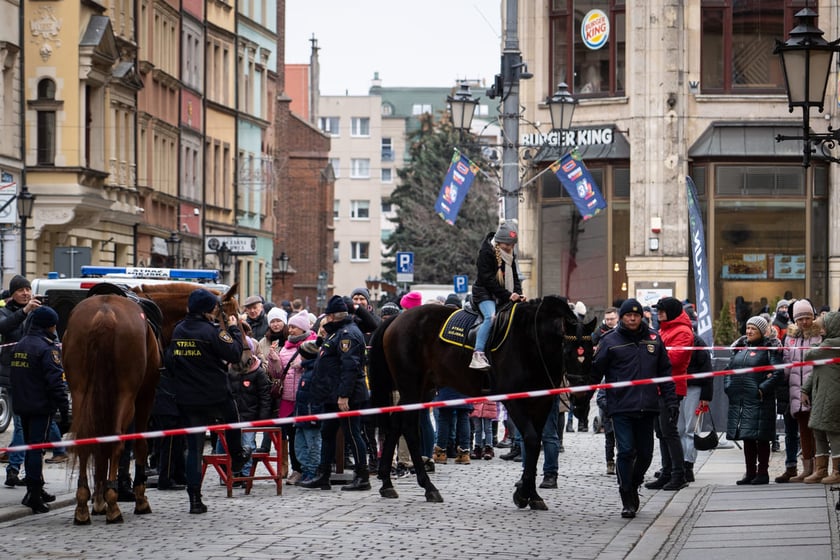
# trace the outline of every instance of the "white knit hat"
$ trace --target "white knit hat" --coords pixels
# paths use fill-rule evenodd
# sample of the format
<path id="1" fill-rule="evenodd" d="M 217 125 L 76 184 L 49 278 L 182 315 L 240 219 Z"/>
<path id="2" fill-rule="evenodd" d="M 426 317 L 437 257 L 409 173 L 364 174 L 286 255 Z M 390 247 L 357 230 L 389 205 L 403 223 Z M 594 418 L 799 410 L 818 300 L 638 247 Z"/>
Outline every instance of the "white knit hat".
<path id="1" fill-rule="evenodd" d="M 279 319 L 286 325 L 288 321 L 288 317 L 286 311 L 279 307 L 273 307 L 267 314 L 267 320 L 270 325 L 272 320 Z"/>
<path id="2" fill-rule="evenodd" d="M 746 323 L 746 325 L 752 325 L 756 327 L 760 332 L 762 336 L 765 335 L 769 325 L 767 321 L 763 318 L 759 316 L 752 316 Z"/>

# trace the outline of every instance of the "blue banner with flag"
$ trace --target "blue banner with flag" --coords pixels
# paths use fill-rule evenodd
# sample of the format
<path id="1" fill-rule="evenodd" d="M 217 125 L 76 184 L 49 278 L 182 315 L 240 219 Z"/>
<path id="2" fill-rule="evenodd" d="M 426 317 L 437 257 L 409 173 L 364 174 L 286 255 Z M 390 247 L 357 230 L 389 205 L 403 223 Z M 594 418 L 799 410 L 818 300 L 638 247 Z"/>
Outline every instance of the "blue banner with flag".
<path id="1" fill-rule="evenodd" d="M 577 153 L 568 153 L 549 167 L 555 174 L 574 202 L 584 222 L 608 207 L 597 184 Z"/>
<path id="2" fill-rule="evenodd" d="M 477 165 L 464 155 L 455 149 L 452 160 L 435 205 L 435 210 L 439 216 L 449 224 L 454 225 L 459 210 L 479 169 Z"/>
<path id="3" fill-rule="evenodd" d="M 687 197 L 689 218 L 692 264 L 695 288 L 697 323 L 696 332 L 708 346 L 713 346 L 713 320 L 709 300 L 709 294 L 710 288 L 709 284 L 708 263 L 706 252 L 704 228 L 700 211 L 695 184 L 690 176 L 686 176 Z"/>

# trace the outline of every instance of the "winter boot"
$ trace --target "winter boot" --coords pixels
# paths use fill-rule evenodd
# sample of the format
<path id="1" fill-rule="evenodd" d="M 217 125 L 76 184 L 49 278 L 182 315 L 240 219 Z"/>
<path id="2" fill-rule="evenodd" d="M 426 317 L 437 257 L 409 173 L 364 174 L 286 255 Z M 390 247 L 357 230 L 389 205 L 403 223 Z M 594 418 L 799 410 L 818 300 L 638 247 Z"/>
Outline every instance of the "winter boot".
<path id="1" fill-rule="evenodd" d="M 671 478 L 670 474 L 661 474 L 659 477 L 652 481 L 644 484 L 645 489 L 656 490 L 663 489 L 670 482 Z"/>
<path id="2" fill-rule="evenodd" d="M 307 481 L 298 483 L 299 487 L 310 489 L 316 489 L 329 490 L 331 489 L 330 482 L 331 466 L 328 464 L 323 464 L 319 466 L 317 475 L 314 479 Z"/>
<path id="3" fill-rule="evenodd" d="M 621 513 L 621 517 L 627 519 L 633 519 L 636 515 L 637 507 L 630 491 L 624 490 L 620 488 L 619 490 L 623 508 Z"/>
<path id="4" fill-rule="evenodd" d="M 662 486 L 662 489 L 666 491 L 676 491 L 684 488 L 688 486 L 688 482 L 686 481 L 684 476 L 676 475 L 672 474 L 668 482 Z M 661 478 L 656 481 L 658 482 L 663 479 Z"/>
<path id="5" fill-rule="evenodd" d="M 695 482 L 695 477 L 693 469 L 695 463 L 684 461 L 684 473 L 685 481 L 689 483 Z"/>
<path id="6" fill-rule="evenodd" d="M 7 473 L 5 482 L 5 486 L 13 488 L 16 486 L 22 486 L 26 484 L 19 478 L 19 471 L 11 468 L 6 471 Z"/>
<path id="7" fill-rule="evenodd" d="M 44 502 L 42 495 L 42 488 L 40 484 L 27 484 L 27 491 L 20 504 L 31 508 L 34 514 L 46 513 L 50 511 L 50 507 Z"/>
<path id="8" fill-rule="evenodd" d="M 457 447 L 457 455 L 455 459 L 455 464 L 470 464 L 470 455 L 469 451 L 465 450 L 460 447 Z"/>
<path id="9" fill-rule="evenodd" d="M 509 452 L 499 456 L 503 460 L 513 460 L 521 455 L 521 450 L 518 444 L 514 444 L 514 445 Z"/>
<path id="10" fill-rule="evenodd" d="M 446 450 L 436 445 L 434 448 L 433 459 L 434 463 L 443 464 L 447 464 L 447 459 L 448 461 Z"/>
<path id="11" fill-rule="evenodd" d="M 548 489 L 555 489 L 558 487 L 557 482 L 557 473 L 545 473 L 543 477 L 543 481 L 540 483 L 539 488 Z"/>
<path id="12" fill-rule="evenodd" d="M 493 447 L 489 446 L 485 446 L 481 457 L 484 460 L 489 460 L 493 459 L 495 455 L 494 452 Z"/>
<path id="13" fill-rule="evenodd" d="M 132 484 L 132 481 L 127 469 L 120 468 L 118 472 L 117 486 L 118 502 L 135 502 L 135 496 Z"/>
<path id="14" fill-rule="evenodd" d="M 785 471 L 780 475 L 773 480 L 777 483 L 785 483 L 790 482 L 793 478 L 797 476 L 797 470 L 795 466 L 791 467 L 787 467 Z"/>
<path id="15" fill-rule="evenodd" d="M 803 469 L 802 473 L 790 479 L 789 482 L 794 483 L 801 483 L 806 478 L 812 474 L 814 469 L 814 459 L 804 459 L 803 457 L 802 461 Z"/>
<path id="16" fill-rule="evenodd" d="M 192 486 L 187 488 L 190 505 L 189 514 L 202 514 L 207 512 L 207 507 L 201 500 L 202 497 L 200 487 Z"/>
<path id="17" fill-rule="evenodd" d="M 811 484 L 816 483 L 820 483 L 822 479 L 828 476 L 827 468 L 829 456 L 824 455 L 814 457 L 815 466 L 812 474 L 805 478 L 803 482 Z"/>
<path id="18" fill-rule="evenodd" d="M 832 469 L 832 473 L 828 476 L 822 479 L 822 484 L 840 484 L 840 457 L 831 457 Z"/>
<path id="19" fill-rule="evenodd" d="M 358 491 L 371 490 L 371 486 L 369 480 L 369 472 L 367 466 L 361 466 L 356 469 L 354 478 L 352 482 L 341 487 L 341 490 L 346 491 Z"/>
<path id="20" fill-rule="evenodd" d="M 482 455 L 482 448 L 479 446 L 475 446 L 473 450 L 470 454 L 470 459 L 474 460 L 478 460 L 481 459 Z"/>

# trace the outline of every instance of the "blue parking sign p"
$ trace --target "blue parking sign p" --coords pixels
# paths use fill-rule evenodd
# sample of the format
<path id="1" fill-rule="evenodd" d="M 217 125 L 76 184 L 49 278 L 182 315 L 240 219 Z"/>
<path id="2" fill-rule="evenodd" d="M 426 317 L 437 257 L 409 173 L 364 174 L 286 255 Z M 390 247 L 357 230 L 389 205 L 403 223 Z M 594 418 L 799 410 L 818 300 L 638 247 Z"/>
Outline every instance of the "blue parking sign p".
<path id="1" fill-rule="evenodd" d="M 468 293 L 468 275 L 454 275 L 454 292 L 457 294 Z"/>
<path id="2" fill-rule="evenodd" d="M 396 264 L 397 282 L 414 282 L 414 256 L 413 252 L 396 252 Z"/>

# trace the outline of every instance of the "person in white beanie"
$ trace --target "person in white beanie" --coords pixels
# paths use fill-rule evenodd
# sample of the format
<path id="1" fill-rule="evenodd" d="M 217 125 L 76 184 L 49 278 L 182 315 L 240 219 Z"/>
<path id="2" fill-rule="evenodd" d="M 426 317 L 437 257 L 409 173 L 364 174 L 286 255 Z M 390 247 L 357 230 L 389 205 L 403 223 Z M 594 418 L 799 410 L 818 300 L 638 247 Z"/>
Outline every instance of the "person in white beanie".
<path id="1" fill-rule="evenodd" d="M 268 323 L 268 328 L 262 338 L 258 339 L 257 352 L 258 357 L 264 362 L 267 373 L 270 379 L 278 378 L 282 371 L 282 365 L 279 354 L 287 339 L 287 324 L 288 318 L 287 313 L 282 307 L 272 307 L 265 316 Z M 271 438 L 264 432 L 258 451 L 266 453 L 270 452 Z M 277 407 L 276 399 L 273 400 L 275 414 Z"/>

